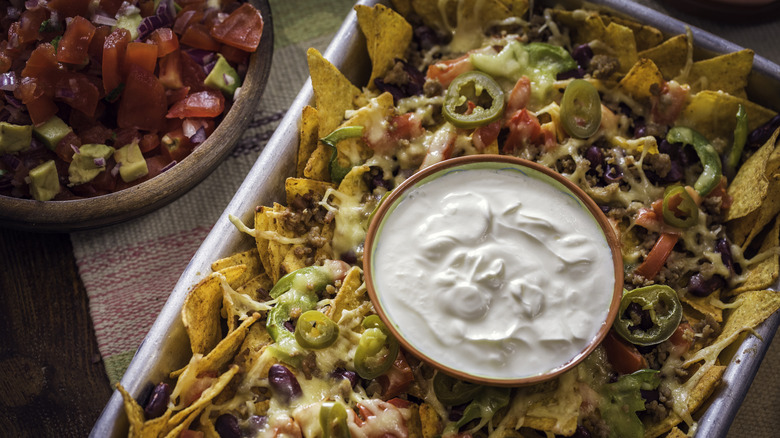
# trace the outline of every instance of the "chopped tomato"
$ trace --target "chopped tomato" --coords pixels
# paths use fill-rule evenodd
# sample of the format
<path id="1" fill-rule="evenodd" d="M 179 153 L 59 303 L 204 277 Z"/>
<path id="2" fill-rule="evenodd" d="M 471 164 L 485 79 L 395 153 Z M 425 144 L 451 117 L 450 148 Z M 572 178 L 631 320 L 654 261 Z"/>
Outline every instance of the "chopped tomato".
<path id="1" fill-rule="evenodd" d="M 45 122 L 59 110 L 54 103 L 51 95 L 49 92 L 53 87 L 46 87 L 40 79 L 35 78 L 25 77 L 15 92 L 26 106 L 29 115 L 33 123 L 37 125 Z"/>
<path id="2" fill-rule="evenodd" d="M 189 87 L 181 87 L 181 88 L 169 90 L 166 90 L 166 97 L 167 103 L 169 107 L 179 101 L 184 99 L 188 95 L 190 91 Z M 161 79 L 162 83 L 167 86 Z"/>
<path id="3" fill-rule="evenodd" d="M 721 209 L 729 209 L 733 202 L 733 198 L 729 195 L 727 189 L 728 183 L 727 178 L 723 175 L 720 182 L 707 196 L 712 198 L 719 197 L 721 198 Z"/>
<path id="4" fill-rule="evenodd" d="M 152 32 L 150 38 L 157 47 L 157 57 L 159 58 L 167 55 L 179 49 L 179 40 L 175 33 L 169 28 L 159 28 Z"/>
<path id="5" fill-rule="evenodd" d="M 225 99 L 221 92 L 214 90 L 206 90 L 193 93 L 182 100 L 173 105 L 166 115 L 167 118 L 216 117 L 220 115 L 224 109 Z"/>
<path id="6" fill-rule="evenodd" d="M 395 116 L 392 121 L 390 131 L 393 138 L 397 140 L 402 139 L 410 140 L 418 137 L 424 134 L 425 131 L 422 125 L 420 118 L 414 116 L 416 115 L 412 112 Z"/>
<path id="7" fill-rule="evenodd" d="M 60 62 L 79 65 L 86 63 L 89 59 L 88 55 L 90 44 L 96 29 L 88 20 L 80 16 L 75 16 L 70 21 L 61 39 L 58 44 L 57 55 L 57 60 Z"/>
<path id="8" fill-rule="evenodd" d="M 249 53 L 237 48 L 228 45 L 224 45 L 220 48 L 220 52 L 225 58 L 228 61 L 232 64 L 246 64 L 248 61 Z"/>
<path id="9" fill-rule="evenodd" d="M 112 130 L 99 123 L 98 123 L 83 130 L 79 131 L 79 137 L 83 140 L 85 144 L 94 143 L 101 144 L 105 144 L 108 140 L 112 138 L 113 132 Z"/>
<path id="10" fill-rule="evenodd" d="M 526 76 L 522 76 L 516 83 L 510 93 L 507 103 L 505 111 L 506 116 L 509 117 L 519 110 L 525 108 L 530 100 L 531 92 L 531 84 L 530 79 Z"/>
<path id="11" fill-rule="evenodd" d="M 139 141 L 141 136 L 137 128 L 121 128 L 116 131 L 116 137 L 114 140 L 114 145 L 117 147 L 121 147 Z"/>
<path id="12" fill-rule="evenodd" d="M 106 37 L 111 34 L 112 31 L 110 26 L 100 26 L 96 28 L 96 29 L 90 44 L 88 51 L 89 56 L 99 62 L 102 62 L 103 52 Z"/>
<path id="13" fill-rule="evenodd" d="M 649 279 L 655 278 L 661 270 L 672 251 L 679 238 L 679 234 L 667 233 L 662 233 L 642 264 L 636 268 L 635 273 Z"/>
<path id="14" fill-rule="evenodd" d="M 162 155 L 168 159 L 168 161 L 180 161 L 188 155 L 192 151 L 193 146 L 189 138 L 184 135 L 182 128 L 177 128 L 177 129 L 170 131 L 161 138 L 160 143 Z"/>
<path id="15" fill-rule="evenodd" d="M 511 118 L 506 122 L 509 129 L 509 134 L 503 148 L 503 153 L 511 154 L 521 150 L 532 144 L 539 144 L 545 141 L 541 126 L 537 118 L 526 109 L 524 108 L 515 112 Z"/>
<path id="16" fill-rule="evenodd" d="M 124 0 L 99 0 L 100 9 L 101 9 L 105 12 L 110 16 L 115 16 L 122 4 Z"/>
<path id="17" fill-rule="evenodd" d="M 264 23 L 260 12 L 248 3 L 244 3 L 234 11 L 223 21 L 212 28 L 210 34 L 216 40 L 222 43 L 248 52 L 255 52 L 261 39 Z"/>
<path id="18" fill-rule="evenodd" d="M 689 88 L 682 86 L 675 82 L 664 82 L 658 94 L 652 96 L 651 114 L 653 122 L 661 124 L 670 125 L 677 119 L 686 103 L 689 92 Z"/>
<path id="19" fill-rule="evenodd" d="M 172 89 L 181 89 L 183 85 L 181 70 L 182 58 L 182 54 L 177 50 L 161 58 L 159 64 L 159 79 L 165 88 Z M 185 88 L 189 91 L 189 86 Z"/>
<path id="20" fill-rule="evenodd" d="M 61 18 L 70 17 L 74 17 L 78 15 L 83 16 L 87 14 L 89 5 L 92 0 L 48 0 L 47 6 L 49 10 L 57 11 Z"/>
<path id="21" fill-rule="evenodd" d="M 156 45 L 133 41 L 127 44 L 123 61 L 123 68 L 129 69 L 134 65 L 143 69 L 150 73 L 154 73 L 157 61 L 157 52 L 158 50 Z"/>
<path id="22" fill-rule="evenodd" d="M 133 127 L 144 130 L 155 131 L 161 130 L 164 126 L 164 119 L 167 107 L 164 87 L 153 74 L 133 64 L 128 73 L 125 88 L 118 108 L 117 123 L 120 128 L 128 128 Z"/>
<path id="23" fill-rule="evenodd" d="M 61 77 L 57 82 L 55 94 L 56 99 L 66 103 L 73 108 L 78 110 L 89 116 L 94 116 L 100 96 L 100 91 L 84 74 L 76 72 L 63 72 Z"/>
<path id="24" fill-rule="evenodd" d="M 677 328 L 670 338 L 668 339 L 674 346 L 674 350 L 676 354 L 681 355 L 689 350 L 693 343 L 693 330 L 688 322 L 682 322 Z"/>
<path id="25" fill-rule="evenodd" d="M 382 390 L 381 394 L 383 399 L 392 399 L 397 396 L 406 391 L 414 380 L 414 376 L 412 370 L 401 350 L 398 354 L 391 368 L 383 375 L 376 379 L 381 386 Z"/>
<path id="26" fill-rule="evenodd" d="M 447 87 L 456 77 L 465 72 L 473 70 L 473 67 L 470 62 L 468 54 L 458 58 L 450 60 L 437 62 L 429 66 L 426 75 L 426 79 L 435 79 L 439 81 L 443 87 Z"/>
<path id="27" fill-rule="evenodd" d="M 24 11 L 21 15 L 19 23 L 19 34 L 18 32 L 19 43 L 25 45 L 34 42 L 38 39 L 40 26 L 46 18 L 46 11 L 42 8 L 37 8 L 35 9 L 29 9 Z"/>
<path id="28" fill-rule="evenodd" d="M 501 124 L 501 120 L 497 120 L 489 124 L 481 126 L 475 129 L 472 135 L 472 141 L 479 152 L 482 152 L 491 144 L 496 141 L 500 132 Z"/>
<path id="29" fill-rule="evenodd" d="M 206 74 L 201 66 L 194 61 L 190 56 L 185 53 L 180 51 L 180 75 L 183 85 L 189 87 L 194 92 L 205 90 L 207 88 L 204 84 Z"/>
<path id="30" fill-rule="evenodd" d="M 54 48 L 51 44 L 43 43 L 34 49 L 26 63 L 24 68 L 20 74 L 24 77 L 28 77 L 37 78 L 52 82 L 60 70 L 56 57 Z"/>
<path id="31" fill-rule="evenodd" d="M 125 54 L 126 48 L 131 39 L 130 33 L 126 29 L 118 28 L 106 37 L 103 47 L 103 60 L 102 64 L 103 88 L 106 93 L 110 93 L 118 87 L 123 82 L 123 61 Z"/>
<path id="32" fill-rule="evenodd" d="M 140 0 L 137 5 L 140 10 L 140 15 L 143 17 L 147 17 L 155 14 L 155 0 Z"/>
<path id="33" fill-rule="evenodd" d="M 149 133 L 144 135 L 139 142 L 139 147 L 142 153 L 147 153 L 152 151 L 157 148 L 160 144 L 160 139 L 158 135 L 153 133 Z"/>
<path id="34" fill-rule="evenodd" d="M 187 27 L 181 38 L 181 43 L 195 48 L 210 51 L 218 51 L 221 47 L 220 43 L 211 36 L 204 24 L 196 23 Z"/>
<path id="35" fill-rule="evenodd" d="M 205 432 L 188 429 L 186 429 L 181 431 L 181 433 L 177 436 L 180 438 L 204 438 L 204 433 Z"/>
<path id="36" fill-rule="evenodd" d="M 625 341 L 610 330 L 605 337 L 602 343 L 606 351 L 608 360 L 612 365 L 614 370 L 620 374 L 630 374 L 648 366 L 646 359 L 641 355 L 635 346 Z"/>
<path id="37" fill-rule="evenodd" d="M 54 151 L 57 156 L 65 162 L 68 163 L 72 162 L 72 158 L 75 153 L 75 149 L 76 149 L 82 145 L 80 138 L 76 134 L 71 131 L 62 138 L 57 144 Z"/>

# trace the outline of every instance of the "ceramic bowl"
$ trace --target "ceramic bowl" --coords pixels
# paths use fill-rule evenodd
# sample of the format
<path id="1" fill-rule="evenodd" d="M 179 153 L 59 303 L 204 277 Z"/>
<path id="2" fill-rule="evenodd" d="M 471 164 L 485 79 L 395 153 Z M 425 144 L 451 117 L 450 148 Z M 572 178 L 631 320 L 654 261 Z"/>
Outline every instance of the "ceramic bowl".
<path id="1" fill-rule="evenodd" d="M 597 347 L 609 330 L 617 314 L 622 293 L 623 269 L 620 245 L 612 227 L 598 205 L 571 181 L 546 167 L 523 159 L 496 155 L 477 155 L 450 159 L 421 170 L 392 191 L 376 212 L 369 226 L 363 259 L 365 283 L 377 313 L 405 350 L 450 376 L 475 383 L 498 386 L 519 386 L 548 380 L 575 366 Z M 457 214 L 446 219 L 454 204 L 448 204 L 444 197 L 480 195 L 479 199 L 497 199 L 482 192 L 494 192 L 495 183 L 477 183 L 495 173 L 511 183 L 510 194 L 533 189 L 546 195 L 535 200 L 512 197 L 511 207 L 490 204 L 495 215 Z M 536 222 L 525 220 L 531 201 L 551 218 L 568 211 L 571 215 L 549 229 L 551 234 L 537 234 Z M 534 273 L 543 280 L 528 280 L 523 269 L 513 269 L 509 264 L 522 265 L 529 259 L 513 258 L 512 254 L 527 252 L 533 259 L 548 251 L 555 254 L 553 263 L 531 260 L 529 266 L 540 268 Z M 459 223 L 483 217 L 496 217 L 483 234 L 473 234 L 470 227 L 461 228 Z M 500 279 L 485 284 L 481 272 L 490 272 L 490 262 L 483 260 L 499 253 Z M 535 289 L 541 305 L 533 310 L 527 310 L 526 294 L 532 281 L 552 286 Z M 446 234 L 446 244 L 415 243 L 428 235 L 439 236 L 447 232 L 442 220 L 448 220 L 457 236 Z M 582 270 L 567 264 L 561 254 L 572 249 L 588 261 Z M 506 234 L 484 237 L 507 225 L 518 224 L 511 232 L 518 236 L 534 234 L 533 239 L 521 237 L 510 244 Z M 567 340 L 566 353 L 550 353 L 562 348 L 548 337 L 561 336 Z M 481 252 L 483 247 L 470 245 L 488 240 L 500 252 Z M 514 326 L 515 340 L 509 341 L 495 333 Z M 426 277 L 445 279 L 441 289 L 434 288 Z M 572 303 L 586 303 L 595 302 L 592 312 Z M 560 327 L 560 334 L 552 335 L 547 332 L 550 326 Z M 578 313 L 586 323 L 578 325 L 571 316 Z M 503 344 L 498 350 L 483 347 L 494 342 Z M 434 247 L 446 249 L 434 256 L 427 249 Z M 436 316 L 433 307 L 451 308 Z M 400 274 L 413 280 L 399 285 Z M 542 246 L 532 246 L 532 240 L 543 238 Z M 506 216 L 512 208 L 519 208 L 517 216 Z M 589 285 L 572 292 L 577 282 Z M 413 203 L 423 206 L 419 212 L 411 210 Z M 556 268 L 560 274 L 556 280 L 549 280 Z M 480 314 L 475 318 L 471 311 L 471 302 Z M 395 238 L 400 235 L 409 236 L 401 244 Z M 469 209 L 471 204 L 463 203 L 456 208 Z M 451 306 L 461 300 L 469 306 Z M 469 340 L 481 336 L 479 342 L 472 345 Z M 514 346 L 532 345 L 528 351 Z M 402 266 L 389 275 L 392 265 Z M 539 263 L 557 266 L 548 270 Z M 581 236 L 589 236 L 587 243 L 582 243 Z M 500 200 L 507 197 L 505 193 L 498 193 Z"/>

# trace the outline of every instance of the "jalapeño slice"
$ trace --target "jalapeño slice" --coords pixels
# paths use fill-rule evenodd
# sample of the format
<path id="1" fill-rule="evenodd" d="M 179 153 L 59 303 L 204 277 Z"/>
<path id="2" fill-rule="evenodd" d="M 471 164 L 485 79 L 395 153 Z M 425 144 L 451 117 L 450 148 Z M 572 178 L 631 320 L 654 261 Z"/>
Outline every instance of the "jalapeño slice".
<path id="1" fill-rule="evenodd" d="M 493 78 L 486 74 L 478 71 L 470 71 L 460 75 L 452 81 L 446 92 L 443 108 L 443 115 L 450 123 L 459 128 L 470 129 L 489 124 L 502 116 L 505 104 L 504 99 L 504 93 L 500 86 Z"/>
<path id="2" fill-rule="evenodd" d="M 682 306 L 675 290 L 668 286 L 656 284 L 624 292 L 614 326 L 617 333 L 632 344 L 643 346 L 655 345 L 668 339 L 674 333 L 682 318 Z M 640 313 L 639 321 L 632 317 L 631 313 Z"/>
<path id="3" fill-rule="evenodd" d="M 567 133 L 573 137 L 583 139 L 595 134 L 601 123 L 601 100 L 597 89 L 589 82 L 583 79 L 575 79 L 568 84 L 564 92 L 560 106 L 560 117 L 563 127 Z"/>

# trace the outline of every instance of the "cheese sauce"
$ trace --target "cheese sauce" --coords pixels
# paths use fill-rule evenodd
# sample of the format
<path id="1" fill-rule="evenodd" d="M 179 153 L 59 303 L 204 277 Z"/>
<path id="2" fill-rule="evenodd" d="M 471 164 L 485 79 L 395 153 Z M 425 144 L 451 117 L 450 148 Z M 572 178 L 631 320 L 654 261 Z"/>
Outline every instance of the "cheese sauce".
<path id="1" fill-rule="evenodd" d="M 615 285 L 612 255 L 603 232 L 596 221 L 575 196 L 532 176 L 535 172 L 505 167 L 492 169 L 477 168 L 453 171 L 410 190 L 385 217 L 373 255 L 374 284 L 383 308 L 397 330 L 418 350 L 449 368 L 477 376 L 502 379 L 529 377 L 556 369 L 575 358 L 597 334 L 607 316 Z"/>

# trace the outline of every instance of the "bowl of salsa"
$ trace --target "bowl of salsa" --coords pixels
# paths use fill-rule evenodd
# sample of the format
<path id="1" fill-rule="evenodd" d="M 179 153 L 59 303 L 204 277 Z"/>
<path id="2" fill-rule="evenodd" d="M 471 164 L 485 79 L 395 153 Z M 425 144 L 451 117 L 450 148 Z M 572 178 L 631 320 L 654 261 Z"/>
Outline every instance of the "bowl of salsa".
<path id="1" fill-rule="evenodd" d="M 0 29 L 6 37 L 0 41 L 0 225 L 45 231 L 73 231 L 118 223 L 152 211 L 178 198 L 210 174 L 230 151 L 250 121 L 268 78 L 273 49 L 271 13 L 266 0 L 212 2 L 179 0 L 117 2 L 113 1 L 42 1 L 11 2 L 0 14 Z"/>

